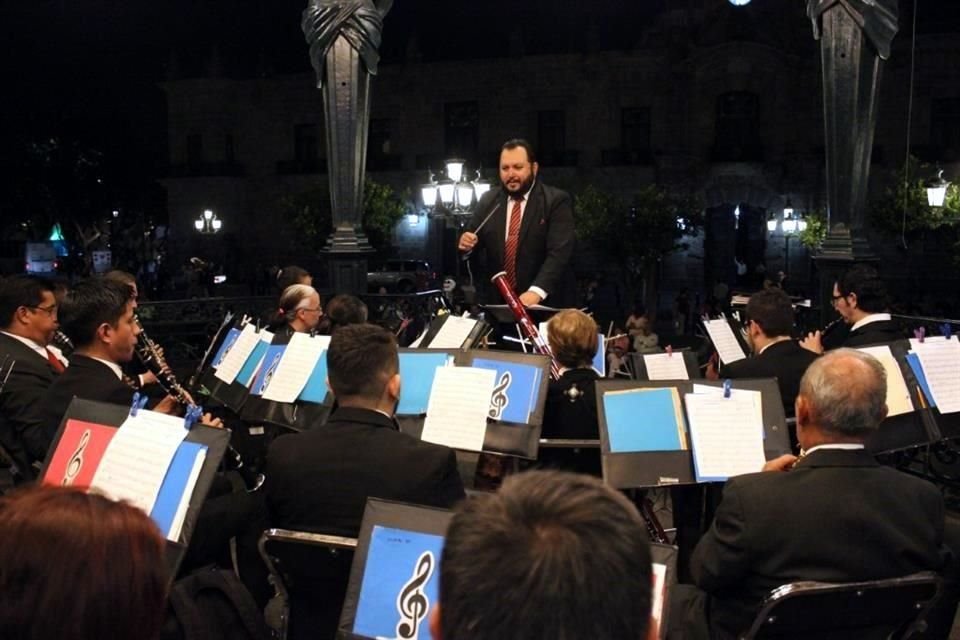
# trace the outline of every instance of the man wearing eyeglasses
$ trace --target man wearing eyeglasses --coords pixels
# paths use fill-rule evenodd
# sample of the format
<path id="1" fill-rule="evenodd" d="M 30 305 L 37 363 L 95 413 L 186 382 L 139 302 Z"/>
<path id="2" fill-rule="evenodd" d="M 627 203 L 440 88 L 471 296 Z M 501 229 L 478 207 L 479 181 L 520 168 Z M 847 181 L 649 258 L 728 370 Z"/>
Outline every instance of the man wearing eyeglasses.
<path id="1" fill-rule="evenodd" d="M 901 329 L 887 311 L 888 299 L 886 289 L 875 269 L 865 265 L 857 265 L 845 272 L 834 285 L 832 297 L 832 305 L 849 329 L 849 333 L 834 341 L 824 340 L 820 331 L 809 334 L 801 343 L 803 347 L 816 353 L 838 347 L 857 347 L 894 341 L 903 339 L 904 335 Z"/>
<path id="2" fill-rule="evenodd" d="M 46 429 L 37 418 L 35 408 L 55 379 L 65 368 L 66 363 L 47 347 L 58 327 L 58 311 L 53 282 L 35 276 L 13 276 L 0 282 L 0 384 L 5 381 L 0 392 L 0 443 L 13 463 L 15 482 L 30 481 L 35 475 L 32 464 L 43 459 L 54 434 L 52 429 Z"/>

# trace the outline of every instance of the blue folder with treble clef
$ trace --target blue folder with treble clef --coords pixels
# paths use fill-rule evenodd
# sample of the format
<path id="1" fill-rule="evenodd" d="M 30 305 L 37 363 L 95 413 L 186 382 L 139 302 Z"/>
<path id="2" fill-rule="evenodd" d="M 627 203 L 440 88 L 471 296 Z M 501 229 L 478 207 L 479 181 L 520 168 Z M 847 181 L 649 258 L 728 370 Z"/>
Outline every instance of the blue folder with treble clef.
<path id="1" fill-rule="evenodd" d="M 495 388 L 491 399 L 490 418 L 512 423 L 525 424 L 530 423 L 530 417 L 536 410 L 541 391 L 541 384 L 543 373 L 540 367 L 522 363 L 475 357 L 470 365 L 474 367 L 496 370 Z"/>
<path id="2" fill-rule="evenodd" d="M 339 626 L 339 637 L 360 638 L 386 638 L 430 640 L 429 613 L 436 603 L 438 595 L 439 565 L 446 530 L 453 513 L 449 511 L 370 498 L 367 502 L 362 521 Z"/>

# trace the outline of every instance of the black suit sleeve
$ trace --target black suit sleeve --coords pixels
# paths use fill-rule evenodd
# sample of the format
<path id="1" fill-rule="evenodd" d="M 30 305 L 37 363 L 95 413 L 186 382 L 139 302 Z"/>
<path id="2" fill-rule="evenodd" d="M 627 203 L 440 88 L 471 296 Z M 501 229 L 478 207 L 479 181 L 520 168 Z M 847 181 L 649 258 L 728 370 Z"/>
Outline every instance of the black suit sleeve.
<path id="1" fill-rule="evenodd" d="M 0 407 L 4 417 L 4 423 L 11 426 L 14 432 L 14 437 L 23 443 L 24 448 L 31 460 L 43 460 L 60 424 L 47 424 L 39 410 L 43 403 L 49 383 L 43 376 L 26 368 L 18 372 L 15 365 L 14 371 L 8 379 L 1 396 Z"/>
<path id="2" fill-rule="evenodd" d="M 704 591 L 711 592 L 736 584 L 745 576 L 750 565 L 750 546 L 747 540 L 746 527 L 741 498 L 735 483 L 728 483 L 724 490 L 723 498 L 716 512 L 714 520 L 709 530 L 696 546 L 691 559 L 690 568 L 694 583 Z"/>
<path id="3" fill-rule="evenodd" d="M 424 504 L 444 508 L 451 508 L 465 497 L 464 487 L 458 470 L 455 452 L 447 449 L 444 456 L 438 456 L 442 463 L 437 465 L 435 471 L 427 476 L 421 495 L 425 498 Z"/>
<path id="4" fill-rule="evenodd" d="M 531 285 L 541 288 L 549 295 L 556 292 L 572 257 L 575 241 L 575 234 L 572 202 L 569 194 L 560 191 L 558 197 L 547 203 L 549 209 L 547 213 L 548 225 L 546 243 L 546 257 L 533 281 Z"/>

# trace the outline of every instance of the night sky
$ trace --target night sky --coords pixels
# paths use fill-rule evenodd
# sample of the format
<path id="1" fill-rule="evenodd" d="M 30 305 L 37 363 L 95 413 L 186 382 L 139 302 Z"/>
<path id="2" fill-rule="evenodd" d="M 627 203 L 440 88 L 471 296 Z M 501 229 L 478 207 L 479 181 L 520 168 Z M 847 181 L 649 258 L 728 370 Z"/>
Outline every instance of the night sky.
<path id="1" fill-rule="evenodd" d="M 6 47 L 0 62 L 5 91 L 0 106 L 0 133 L 6 141 L 0 153 L 8 157 L 18 141 L 54 134 L 92 139 L 109 153 L 152 166 L 163 162 L 165 117 L 163 95 L 157 86 L 172 65 L 181 76 L 201 76 L 215 46 L 227 76 L 244 77 L 265 69 L 276 74 L 309 70 L 307 48 L 298 24 L 305 0 L 7 0 L 0 11 L 0 40 Z M 638 42 L 643 28 L 662 8 L 688 0 L 397 0 L 386 18 L 382 54 L 385 64 L 405 59 L 413 37 L 422 60 L 448 60 L 503 56 L 513 27 L 521 26 L 527 54 L 581 49 L 586 24 L 592 26 L 594 36 L 608 48 L 629 47 Z M 919 32 L 960 31 L 960 0 L 919 0 Z M 760 13 L 781 10 L 790 0 L 756 0 L 743 11 Z M 901 3 L 901 38 L 908 36 L 913 3 L 907 0 Z"/>

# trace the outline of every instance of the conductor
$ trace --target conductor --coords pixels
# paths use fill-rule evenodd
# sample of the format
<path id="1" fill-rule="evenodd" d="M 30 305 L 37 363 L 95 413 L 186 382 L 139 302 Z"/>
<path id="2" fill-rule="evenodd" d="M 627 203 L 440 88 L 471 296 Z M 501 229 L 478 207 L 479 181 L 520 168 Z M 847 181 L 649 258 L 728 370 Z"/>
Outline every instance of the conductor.
<path id="1" fill-rule="evenodd" d="M 458 245 L 460 251 L 468 254 L 478 249 L 484 253 L 489 274 L 505 271 L 509 282 L 525 306 L 540 304 L 548 299 L 552 307 L 571 307 L 575 302 L 575 285 L 570 262 L 575 242 L 572 202 L 568 193 L 537 181 L 538 165 L 532 146 L 524 139 L 510 139 L 501 148 L 499 172 L 501 189 L 493 189 L 481 197 L 467 231 L 461 235 Z"/>

